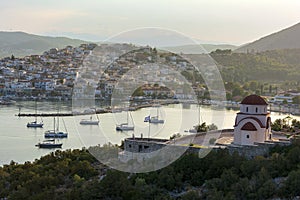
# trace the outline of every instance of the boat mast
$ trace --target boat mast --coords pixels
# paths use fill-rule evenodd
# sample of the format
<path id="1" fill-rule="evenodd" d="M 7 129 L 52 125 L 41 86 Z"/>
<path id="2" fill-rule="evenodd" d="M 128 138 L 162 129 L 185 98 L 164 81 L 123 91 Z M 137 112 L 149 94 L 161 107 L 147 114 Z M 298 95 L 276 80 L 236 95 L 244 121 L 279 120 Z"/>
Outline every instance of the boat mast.
<path id="1" fill-rule="evenodd" d="M 53 131 L 55 132 L 55 116 L 54 119 L 54 127 Z"/>
<path id="2" fill-rule="evenodd" d="M 95 107 L 95 114 L 97 118 L 98 121 L 100 121 L 98 115 L 97 116 L 97 111 Z"/>
<path id="3" fill-rule="evenodd" d="M 129 122 L 128 116 L 128 113 L 129 111 L 127 109 L 127 126 Z"/>
<path id="4" fill-rule="evenodd" d="M 57 115 L 57 129 L 56 129 L 58 133 L 59 129 L 59 117 Z"/>
<path id="5" fill-rule="evenodd" d="M 56 131 L 59 132 L 59 109 L 58 107 L 57 116 L 57 126 Z"/>
<path id="6" fill-rule="evenodd" d="M 131 118 L 133 127 L 134 127 L 134 122 L 131 112 L 129 113 Z"/>
<path id="7" fill-rule="evenodd" d="M 67 131 L 67 129 L 64 119 L 62 119 L 64 126 L 66 133 Z"/>
<path id="8" fill-rule="evenodd" d="M 200 104 L 198 104 L 198 123 L 200 126 Z"/>
<path id="9" fill-rule="evenodd" d="M 149 126 L 148 131 L 148 140 L 150 140 L 150 126 L 151 124 L 149 119 L 148 122 L 149 125 L 148 128 Z M 149 116 L 150 116 L 150 115 L 149 114 Z"/>
<path id="10" fill-rule="evenodd" d="M 35 121 L 37 124 L 37 99 L 35 102 Z"/>

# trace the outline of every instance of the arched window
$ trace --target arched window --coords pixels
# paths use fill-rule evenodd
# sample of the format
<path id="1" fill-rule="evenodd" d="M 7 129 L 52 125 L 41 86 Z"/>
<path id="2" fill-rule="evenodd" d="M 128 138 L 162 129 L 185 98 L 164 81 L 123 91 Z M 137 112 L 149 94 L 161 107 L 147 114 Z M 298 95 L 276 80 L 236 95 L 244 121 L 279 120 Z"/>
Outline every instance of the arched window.
<path id="1" fill-rule="evenodd" d="M 256 114 L 258 112 L 258 108 L 256 106 Z"/>
<path id="2" fill-rule="evenodd" d="M 246 107 L 246 112 L 248 112 L 248 107 Z"/>

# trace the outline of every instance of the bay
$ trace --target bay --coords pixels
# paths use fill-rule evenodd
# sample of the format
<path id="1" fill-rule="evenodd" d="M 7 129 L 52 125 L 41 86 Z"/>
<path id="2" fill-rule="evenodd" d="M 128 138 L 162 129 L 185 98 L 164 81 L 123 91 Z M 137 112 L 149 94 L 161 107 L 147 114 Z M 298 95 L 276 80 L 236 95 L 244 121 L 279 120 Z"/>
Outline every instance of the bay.
<path id="1" fill-rule="evenodd" d="M 129 118 L 129 124 L 135 123 L 135 131 L 119 132 L 115 130 L 116 124 L 127 122 L 127 112 L 123 112 L 98 114 L 100 121 L 99 126 L 91 125 L 79 125 L 81 119 L 97 118 L 96 114 L 92 115 L 65 117 L 60 117 L 60 129 L 64 131 L 64 122 L 69 134 L 68 138 L 58 140 L 63 143 L 62 150 L 69 149 L 75 149 L 97 145 L 101 145 L 109 143 L 116 144 L 120 144 L 124 138 L 130 137 L 134 134 L 137 137 L 143 136 L 144 137 L 167 138 L 176 133 L 183 135 L 189 134 L 187 131 L 199 122 L 199 114 L 197 105 L 174 104 L 158 108 L 144 108 L 131 112 L 132 118 Z M 19 112 L 21 106 L 21 113 L 35 113 L 35 101 L 23 101 L 11 106 L 0 106 L 0 165 L 9 164 L 12 160 L 19 163 L 23 163 L 26 161 L 32 161 L 56 149 L 39 149 L 34 145 L 44 140 L 44 132 L 53 128 L 53 117 L 38 118 L 38 121 L 43 120 L 44 124 L 44 128 L 26 128 L 27 122 L 34 121 L 33 117 L 20 117 L 16 116 Z M 200 122 L 213 123 L 217 125 L 219 129 L 224 129 L 233 128 L 235 117 L 238 110 L 226 109 L 222 110 L 209 106 L 201 106 L 200 111 Z M 58 109 L 60 113 L 68 113 L 72 112 L 72 106 L 71 102 L 37 102 L 38 113 L 56 113 Z M 158 124 L 149 126 L 149 124 L 144 122 L 144 118 L 149 115 L 156 116 L 158 111 L 159 117 L 165 120 L 165 124 Z M 286 117 L 286 114 L 271 112 L 272 120 Z M 300 116 L 291 116 L 296 119 L 300 121 Z"/>

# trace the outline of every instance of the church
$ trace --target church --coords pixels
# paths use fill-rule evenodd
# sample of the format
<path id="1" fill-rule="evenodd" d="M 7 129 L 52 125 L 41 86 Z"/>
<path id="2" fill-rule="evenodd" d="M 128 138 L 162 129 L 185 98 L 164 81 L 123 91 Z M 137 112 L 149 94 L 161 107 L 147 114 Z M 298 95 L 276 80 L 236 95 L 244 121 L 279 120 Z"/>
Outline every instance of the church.
<path id="1" fill-rule="evenodd" d="M 238 145 L 254 145 L 258 143 L 264 143 L 268 141 L 272 141 L 271 124 L 271 119 L 270 114 L 267 109 L 268 104 L 263 98 L 257 95 L 249 95 L 242 100 L 240 104 L 240 112 L 238 112 L 235 120 L 234 129 L 234 139 L 233 144 Z"/>

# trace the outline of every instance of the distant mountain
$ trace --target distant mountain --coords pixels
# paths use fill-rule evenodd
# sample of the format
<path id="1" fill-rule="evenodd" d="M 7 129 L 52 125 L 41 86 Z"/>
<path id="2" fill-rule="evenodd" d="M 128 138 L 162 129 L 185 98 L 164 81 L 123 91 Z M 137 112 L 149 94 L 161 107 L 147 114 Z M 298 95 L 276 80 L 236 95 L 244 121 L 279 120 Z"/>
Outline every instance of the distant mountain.
<path id="1" fill-rule="evenodd" d="M 268 50 L 285 49 L 293 49 L 300 48 L 300 23 L 299 23 L 288 28 L 287 28 L 280 31 L 264 37 L 251 43 L 247 44 L 244 45 L 239 48 L 236 49 L 235 52 L 240 52 L 244 53 L 249 52 L 260 52 Z"/>
<path id="2" fill-rule="evenodd" d="M 229 49 L 234 50 L 238 47 L 237 46 L 226 44 L 201 44 L 199 45 L 186 45 L 176 46 L 166 47 L 162 48 L 171 51 L 175 53 L 181 53 L 194 54 L 201 53 L 205 52 L 205 51 L 209 53 L 216 50 L 217 49 L 222 49 L 220 50 Z"/>
<path id="3" fill-rule="evenodd" d="M 40 54 L 47 50 L 51 48 L 63 48 L 68 45 L 74 46 L 78 46 L 83 43 L 90 43 L 83 40 L 76 39 L 72 39 L 65 37 L 61 37 L 41 36 L 27 33 L 23 32 L 8 32 L 0 31 L 0 58 L 9 56 L 13 55 L 17 57 L 21 57 L 29 55 Z M 188 41 L 186 38 L 181 38 L 177 36 L 171 40 L 179 45 L 175 46 L 163 47 L 160 48 L 178 53 L 182 52 L 185 53 L 199 53 L 215 51 L 217 49 L 231 49 L 233 50 L 237 48 L 237 46 L 225 44 L 218 44 L 220 45 L 212 44 L 203 44 L 199 47 L 198 45 L 180 45 Z M 138 44 L 142 43 L 138 40 L 143 40 L 139 37 L 134 41 Z M 165 45 L 169 45 L 167 41 L 161 38 L 160 42 L 163 40 Z M 153 46 L 159 46 L 155 42 Z M 123 42 L 127 40 L 121 38 Z M 152 42 L 149 39 L 145 41 Z M 169 34 L 168 37 L 172 37 Z"/>
<path id="4" fill-rule="evenodd" d="M 68 45 L 77 46 L 83 43 L 89 43 L 82 40 L 66 38 L 67 37 L 58 37 L 40 36 L 26 33 L 22 32 L 6 32 L 0 31 L 0 58 L 13 55 L 17 57 L 22 57 L 27 55 L 40 54 L 47 50 L 51 48 L 63 48 Z"/>

